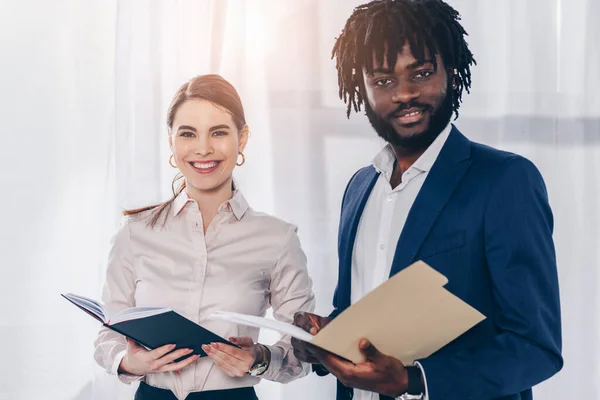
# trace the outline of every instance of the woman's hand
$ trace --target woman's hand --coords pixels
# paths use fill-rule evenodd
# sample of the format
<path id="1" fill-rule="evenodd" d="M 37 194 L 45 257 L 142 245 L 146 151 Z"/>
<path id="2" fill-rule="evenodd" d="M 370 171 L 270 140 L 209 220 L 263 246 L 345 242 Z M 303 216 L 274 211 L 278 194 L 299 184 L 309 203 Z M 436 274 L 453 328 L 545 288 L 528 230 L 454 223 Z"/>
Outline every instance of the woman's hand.
<path id="1" fill-rule="evenodd" d="M 241 347 L 241 348 L 234 347 L 223 343 L 212 343 L 209 345 L 204 345 L 202 348 L 221 370 L 231 377 L 243 377 L 251 368 L 262 354 L 261 345 L 253 342 L 252 338 L 248 337 L 231 337 L 228 341 Z"/>
<path id="2" fill-rule="evenodd" d="M 140 376 L 150 374 L 181 370 L 196 361 L 200 357 L 196 354 L 176 363 L 172 361 L 189 354 L 192 353 L 192 349 L 181 349 L 171 352 L 176 346 L 174 345 L 167 345 L 151 350 L 147 350 L 131 340 L 127 338 L 127 352 L 120 363 L 119 372 L 131 375 Z"/>

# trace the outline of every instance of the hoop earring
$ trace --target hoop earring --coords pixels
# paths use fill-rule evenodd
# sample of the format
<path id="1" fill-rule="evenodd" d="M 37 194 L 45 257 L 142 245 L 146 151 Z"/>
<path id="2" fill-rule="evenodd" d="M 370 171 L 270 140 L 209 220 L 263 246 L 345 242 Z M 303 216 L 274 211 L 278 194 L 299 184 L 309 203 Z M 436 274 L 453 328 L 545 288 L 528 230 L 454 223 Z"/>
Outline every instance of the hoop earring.
<path id="1" fill-rule="evenodd" d="M 171 167 L 176 168 L 177 168 L 177 165 L 174 164 L 174 157 L 172 153 L 169 158 L 169 163 Z"/>
<path id="2" fill-rule="evenodd" d="M 242 156 L 242 160 L 241 163 L 238 163 L 236 162 L 237 167 L 238 166 L 242 166 L 245 162 L 246 161 L 245 158 L 244 154 L 242 152 L 238 152 L 240 153 L 238 154 Z"/>

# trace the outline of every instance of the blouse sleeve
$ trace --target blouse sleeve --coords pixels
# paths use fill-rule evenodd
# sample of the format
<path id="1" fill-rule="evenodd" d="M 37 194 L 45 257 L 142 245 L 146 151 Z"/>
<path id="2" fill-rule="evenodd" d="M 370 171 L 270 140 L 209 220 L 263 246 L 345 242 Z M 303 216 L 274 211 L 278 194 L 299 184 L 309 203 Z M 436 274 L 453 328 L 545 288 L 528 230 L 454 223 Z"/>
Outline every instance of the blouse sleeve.
<path id="1" fill-rule="evenodd" d="M 315 307 L 315 301 L 312 289 L 312 282 L 308 274 L 306 256 L 301 247 L 296 227 L 292 225 L 286 235 L 277 264 L 274 269 L 271 279 L 270 288 L 274 319 L 291 323 L 296 312 L 300 311 L 313 312 Z M 293 348 L 290 343 L 291 339 L 288 335 L 284 335 L 278 342 L 271 346 L 267 346 L 271 353 L 271 359 L 269 367 L 261 378 L 282 383 L 286 383 L 306 375 L 310 372 L 310 365 L 300 361 L 293 355 Z"/>
<path id="2" fill-rule="evenodd" d="M 121 310 L 135 306 L 135 275 L 132 262 L 130 243 L 130 231 L 127 218 L 125 219 L 111 241 L 109 252 L 105 282 L 103 288 L 102 301 L 109 316 Z M 97 363 L 109 373 L 116 376 L 123 382 L 128 384 L 143 378 L 143 376 L 134 376 L 118 373 L 118 368 L 122 359 L 126 354 L 127 344 L 124 336 L 104 327 L 100 331 L 94 344 L 95 348 L 94 357 Z"/>

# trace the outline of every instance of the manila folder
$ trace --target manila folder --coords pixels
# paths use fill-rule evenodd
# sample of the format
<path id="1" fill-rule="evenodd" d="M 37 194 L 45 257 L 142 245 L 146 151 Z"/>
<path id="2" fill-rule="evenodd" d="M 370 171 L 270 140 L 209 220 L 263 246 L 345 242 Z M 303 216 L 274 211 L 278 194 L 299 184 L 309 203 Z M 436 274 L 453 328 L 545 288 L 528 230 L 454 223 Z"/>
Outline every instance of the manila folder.
<path id="1" fill-rule="evenodd" d="M 448 281 L 446 277 L 422 261 L 418 261 L 395 275 L 340 314 L 311 339 L 310 343 L 357 363 L 366 361 L 359 349 L 360 338 L 367 338 L 380 351 L 401 360 L 405 365 L 412 365 L 415 360 L 427 357 L 441 348 L 483 320 L 485 316 L 444 288 Z"/>

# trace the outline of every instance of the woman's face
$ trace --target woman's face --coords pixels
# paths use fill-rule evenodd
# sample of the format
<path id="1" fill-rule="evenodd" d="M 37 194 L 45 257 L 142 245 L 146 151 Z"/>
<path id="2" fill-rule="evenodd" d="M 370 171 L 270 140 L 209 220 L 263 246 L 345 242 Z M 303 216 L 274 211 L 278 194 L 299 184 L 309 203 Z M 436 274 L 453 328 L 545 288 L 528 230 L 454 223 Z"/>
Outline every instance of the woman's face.
<path id="1" fill-rule="evenodd" d="M 237 161 L 239 152 L 244 150 L 248 137 L 247 129 L 239 130 L 233 120 L 232 115 L 223 108 L 207 100 L 195 99 L 190 99 L 180 105 L 174 117 L 173 123 L 169 136 L 169 144 L 174 158 L 174 162 L 185 178 L 188 190 L 211 191 L 220 188 L 224 185 L 231 185 L 232 173 Z"/>

